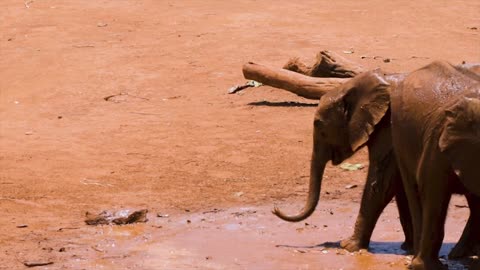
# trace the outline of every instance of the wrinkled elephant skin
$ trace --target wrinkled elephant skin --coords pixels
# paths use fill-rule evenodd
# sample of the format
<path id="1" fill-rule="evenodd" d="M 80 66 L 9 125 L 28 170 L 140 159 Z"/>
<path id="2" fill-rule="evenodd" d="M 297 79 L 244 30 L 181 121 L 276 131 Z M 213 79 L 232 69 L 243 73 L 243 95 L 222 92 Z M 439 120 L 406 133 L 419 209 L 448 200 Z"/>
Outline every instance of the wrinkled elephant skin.
<path id="1" fill-rule="evenodd" d="M 301 214 L 290 217 L 275 208 L 274 213 L 284 220 L 293 221 L 303 220 L 313 213 L 319 198 L 323 171 L 325 164 L 329 159 L 334 164 L 339 164 L 363 146 L 367 146 L 369 151 L 369 168 L 361 203 L 360 209 L 352 236 L 341 242 L 341 246 L 350 251 L 356 251 L 363 248 L 368 248 L 371 236 L 376 223 L 381 213 L 388 203 L 395 197 L 399 211 L 400 220 L 405 234 L 405 241 L 402 247 L 406 250 L 413 251 L 413 229 L 407 201 L 392 145 L 390 110 L 390 95 L 397 91 L 398 86 L 407 76 L 403 74 L 389 75 L 385 76 L 378 71 L 372 71 L 360 75 L 350 80 L 338 89 L 326 93 L 321 99 L 315 114 L 314 131 L 314 148 L 311 168 L 310 189 L 306 207 Z M 478 247 L 471 236 L 479 230 L 472 230 L 473 222 L 469 222 L 459 242 L 450 254 L 450 258 L 459 258 L 474 254 L 474 250 Z M 476 199 L 469 199 L 469 203 L 472 210 L 476 209 L 473 205 Z M 476 215 L 472 214 L 469 221 L 475 219 Z M 318 160 L 322 160 L 319 165 Z"/>
<path id="2" fill-rule="evenodd" d="M 472 213 L 466 226 L 471 226 L 469 239 L 474 246 L 480 243 L 479 229 L 480 219 L 478 212 L 480 208 L 480 171 L 475 167 L 480 153 L 480 77 L 467 70 L 452 66 L 448 63 L 437 61 L 408 75 L 391 97 L 392 119 L 392 132 L 393 144 L 408 201 L 413 223 L 415 256 L 412 265 L 413 269 L 442 269 L 443 267 L 438 258 L 438 253 L 444 237 L 444 226 L 448 204 L 453 192 L 466 193 Z"/>

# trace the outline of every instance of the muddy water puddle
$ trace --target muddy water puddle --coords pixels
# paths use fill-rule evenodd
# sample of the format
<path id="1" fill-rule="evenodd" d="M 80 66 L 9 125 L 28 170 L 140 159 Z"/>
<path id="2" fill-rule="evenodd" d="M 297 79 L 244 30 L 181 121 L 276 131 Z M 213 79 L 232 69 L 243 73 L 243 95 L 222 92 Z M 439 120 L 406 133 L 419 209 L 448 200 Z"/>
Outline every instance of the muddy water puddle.
<path id="1" fill-rule="evenodd" d="M 88 237 L 84 239 L 96 243 L 92 247 L 96 252 L 95 258 L 76 265 L 81 265 L 89 269 L 338 269 L 405 269 L 409 259 L 400 247 L 404 239 L 395 204 L 390 204 L 381 217 L 374 232 L 370 250 L 351 253 L 337 247 L 339 240 L 346 238 L 352 233 L 358 207 L 357 203 L 330 201 L 323 201 L 314 215 L 305 222 L 289 223 L 280 220 L 270 212 L 271 206 L 257 206 L 215 210 L 199 213 L 191 213 L 160 218 L 151 216 L 149 223 L 120 226 L 108 226 L 98 227 L 95 238 Z M 468 215 L 468 209 L 455 207 L 465 204 L 463 198 L 454 198 L 446 227 L 447 234 L 440 255 L 446 255 L 460 236 Z M 468 269 L 457 262 L 449 261 L 449 269 Z M 293 212 L 300 209 L 301 205 L 293 204 L 286 208 Z"/>

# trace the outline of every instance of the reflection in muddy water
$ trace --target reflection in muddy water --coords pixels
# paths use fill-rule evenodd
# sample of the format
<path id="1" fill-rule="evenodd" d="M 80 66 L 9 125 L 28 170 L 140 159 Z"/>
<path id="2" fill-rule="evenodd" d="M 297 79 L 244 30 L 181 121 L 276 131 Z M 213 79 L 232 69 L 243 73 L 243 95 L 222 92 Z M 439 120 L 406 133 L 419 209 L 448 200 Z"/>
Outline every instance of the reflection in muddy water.
<path id="1" fill-rule="evenodd" d="M 102 258 L 93 262 L 96 269 L 109 269 L 120 261 L 123 266 L 139 269 L 312 269 L 370 269 L 374 270 L 387 269 L 406 269 L 410 259 L 400 247 L 404 238 L 398 218 L 398 213 L 394 204 L 390 204 L 378 223 L 373 236 L 370 250 L 353 253 L 338 248 L 338 241 L 351 235 L 358 205 L 351 203 L 342 204 L 341 209 L 334 204 L 327 201 L 322 203 L 320 208 L 307 222 L 295 223 L 283 222 L 271 214 L 270 206 L 250 208 L 240 208 L 191 214 L 166 221 L 165 218 L 157 220 L 164 225 L 161 229 L 155 229 L 147 223 L 123 226 L 105 227 L 101 233 L 105 241 L 98 243 L 97 248 L 103 251 Z M 449 230 L 449 227 L 463 228 L 468 209 L 454 209 L 448 219 L 446 242 L 441 251 L 442 255 L 446 255 L 462 232 L 458 230 Z M 450 269 L 465 269 L 463 265 L 455 262 L 449 262 Z M 186 224 L 187 219 L 192 221 Z M 331 211 L 335 213 L 332 218 Z"/>
<path id="2" fill-rule="evenodd" d="M 241 225 L 239 224 L 226 224 L 224 227 L 226 230 L 233 231 L 240 229 Z"/>

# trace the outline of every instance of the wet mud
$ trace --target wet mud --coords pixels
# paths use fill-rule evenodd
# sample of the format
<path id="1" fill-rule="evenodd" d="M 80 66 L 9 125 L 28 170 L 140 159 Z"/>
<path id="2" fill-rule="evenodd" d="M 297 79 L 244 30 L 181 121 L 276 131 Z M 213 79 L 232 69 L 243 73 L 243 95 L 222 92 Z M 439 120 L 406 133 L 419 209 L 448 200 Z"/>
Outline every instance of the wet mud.
<path id="1" fill-rule="evenodd" d="M 119 226 L 110 225 L 96 227 L 80 237 L 76 245 L 87 244 L 91 246 L 82 254 L 78 252 L 76 258 L 66 261 L 63 266 L 74 269 L 309 269 L 369 269 L 373 270 L 390 269 L 405 269 L 411 259 L 400 247 L 403 237 L 395 203 L 391 203 L 381 216 L 373 235 L 370 249 L 351 253 L 339 248 L 339 241 L 349 236 L 352 231 L 358 209 L 358 204 L 344 201 L 327 201 L 321 203 L 315 214 L 304 222 L 296 223 L 287 223 L 271 214 L 271 205 L 255 206 L 207 210 L 196 213 L 178 213 L 155 215 L 151 213 L 147 224 L 135 224 Z M 458 239 L 464 225 L 469 213 L 468 208 L 458 208 L 466 203 L 463 197 L 456 196 L 452 202 L 446 228 L 447 234 L 440 254 L 445 263 L 449 263 L 449 269 L 467 269 L 468 262 L 448 261 L 446 256 Z M 294 203 L 289 206 L 291 211 L 299 210 L 300 204 Z"/>
<path id="2" fill-rule="evenodd" d="M 403 238 L 395 206 L 391 204 L 379 220 L 369 252 L 350 254 L 336 248 L 337 242 L 351 235 L 368 168 L 368 153 L 364 148 L 347 162 L 362 165 L 366 167 L 352 172 L 330 165 L 325 172 L 319 209 L 306 223 L 287 223 L 270 214 L 274 202 L 290 213 L 301 210 L 308 187 L 309 162 L 311 155 L 312 117 L 316 103 L 267 86 L 251 88 L 237 95 L 227 95 L 228 88 L 245 82 L 241 69 L 244 62 L 253 61 L 280 68 L 293 56 L 309 63 L 320 50 L 333 51 L 368 69 L 380 68 L 389 73 L 412 71 L 437 59 L 455 63 L 480 61 L 479 2 L 462 0 L 447 4 L 443 1 L 416 1 L 409 4 L 381 0 L 306 1 L 170 1 L 0 0 L 0 242 L 0 270 L 26 269 L 25 264 L 41 264 L 33 269 L 394 269 L 404 269 L 408 261 L 400 247 Z M 148 222 L 127 225 L 89 226 L 84 223 L 86 212 L 118 211 L 148 209 Z M 453 207 L 447 225 L 443 256 L 453 247 L 463 228 L 469 209 Z"/>

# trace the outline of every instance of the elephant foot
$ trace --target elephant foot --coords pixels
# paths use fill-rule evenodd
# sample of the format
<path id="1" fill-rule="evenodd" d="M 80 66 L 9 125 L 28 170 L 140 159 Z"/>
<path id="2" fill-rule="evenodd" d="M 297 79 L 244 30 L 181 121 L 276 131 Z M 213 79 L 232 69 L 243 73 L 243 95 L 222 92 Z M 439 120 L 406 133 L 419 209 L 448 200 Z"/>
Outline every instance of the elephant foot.
<path id="1" fill-rule="evenodd" d="M 462 242 L 458 242 L 455 246 L 450 252 L 448 256 L 449 259 L 458 259 L 465 258 L 471 256 L 480 256 L 480 243 L 470 243 L 472 242 L 460 241 Z"/>
<path id="2" fill-rule="evenodd" d="M 422 259 L 418 257 L 417 257 L 415 258 L 414 258 L 409 268 L 409 269 L 418 270 L 448 270 L 448 266 L 445 265 L 441 263 L 439 259 L 435 258 L 427 259 L 426 258 Z"/>
<path id="3" fill-rule="evenodd" d="M 480 260 L 477 260 L 473 262 L 472 263 L 469 268 L 471 270 L 480 270 Z"/>
<path id="4" fill-rule="evenodd" d="M 413 255 L 413 243 L 411 243 L 406 241 L 401 244 L 401 249 L 405 251 L 406 251 L 407 256 L 408 255 Z"/>
<path id="5" fill-rule="evenodd" d="M 367 242 L 361 241 L 353 236 L 349 238 L 341 241 L 340 244 L 340 246 L 350 252 L 353 252 L 358 251 L 362 249 L 368 249 L 368 247 L 369 243 Z"/>

